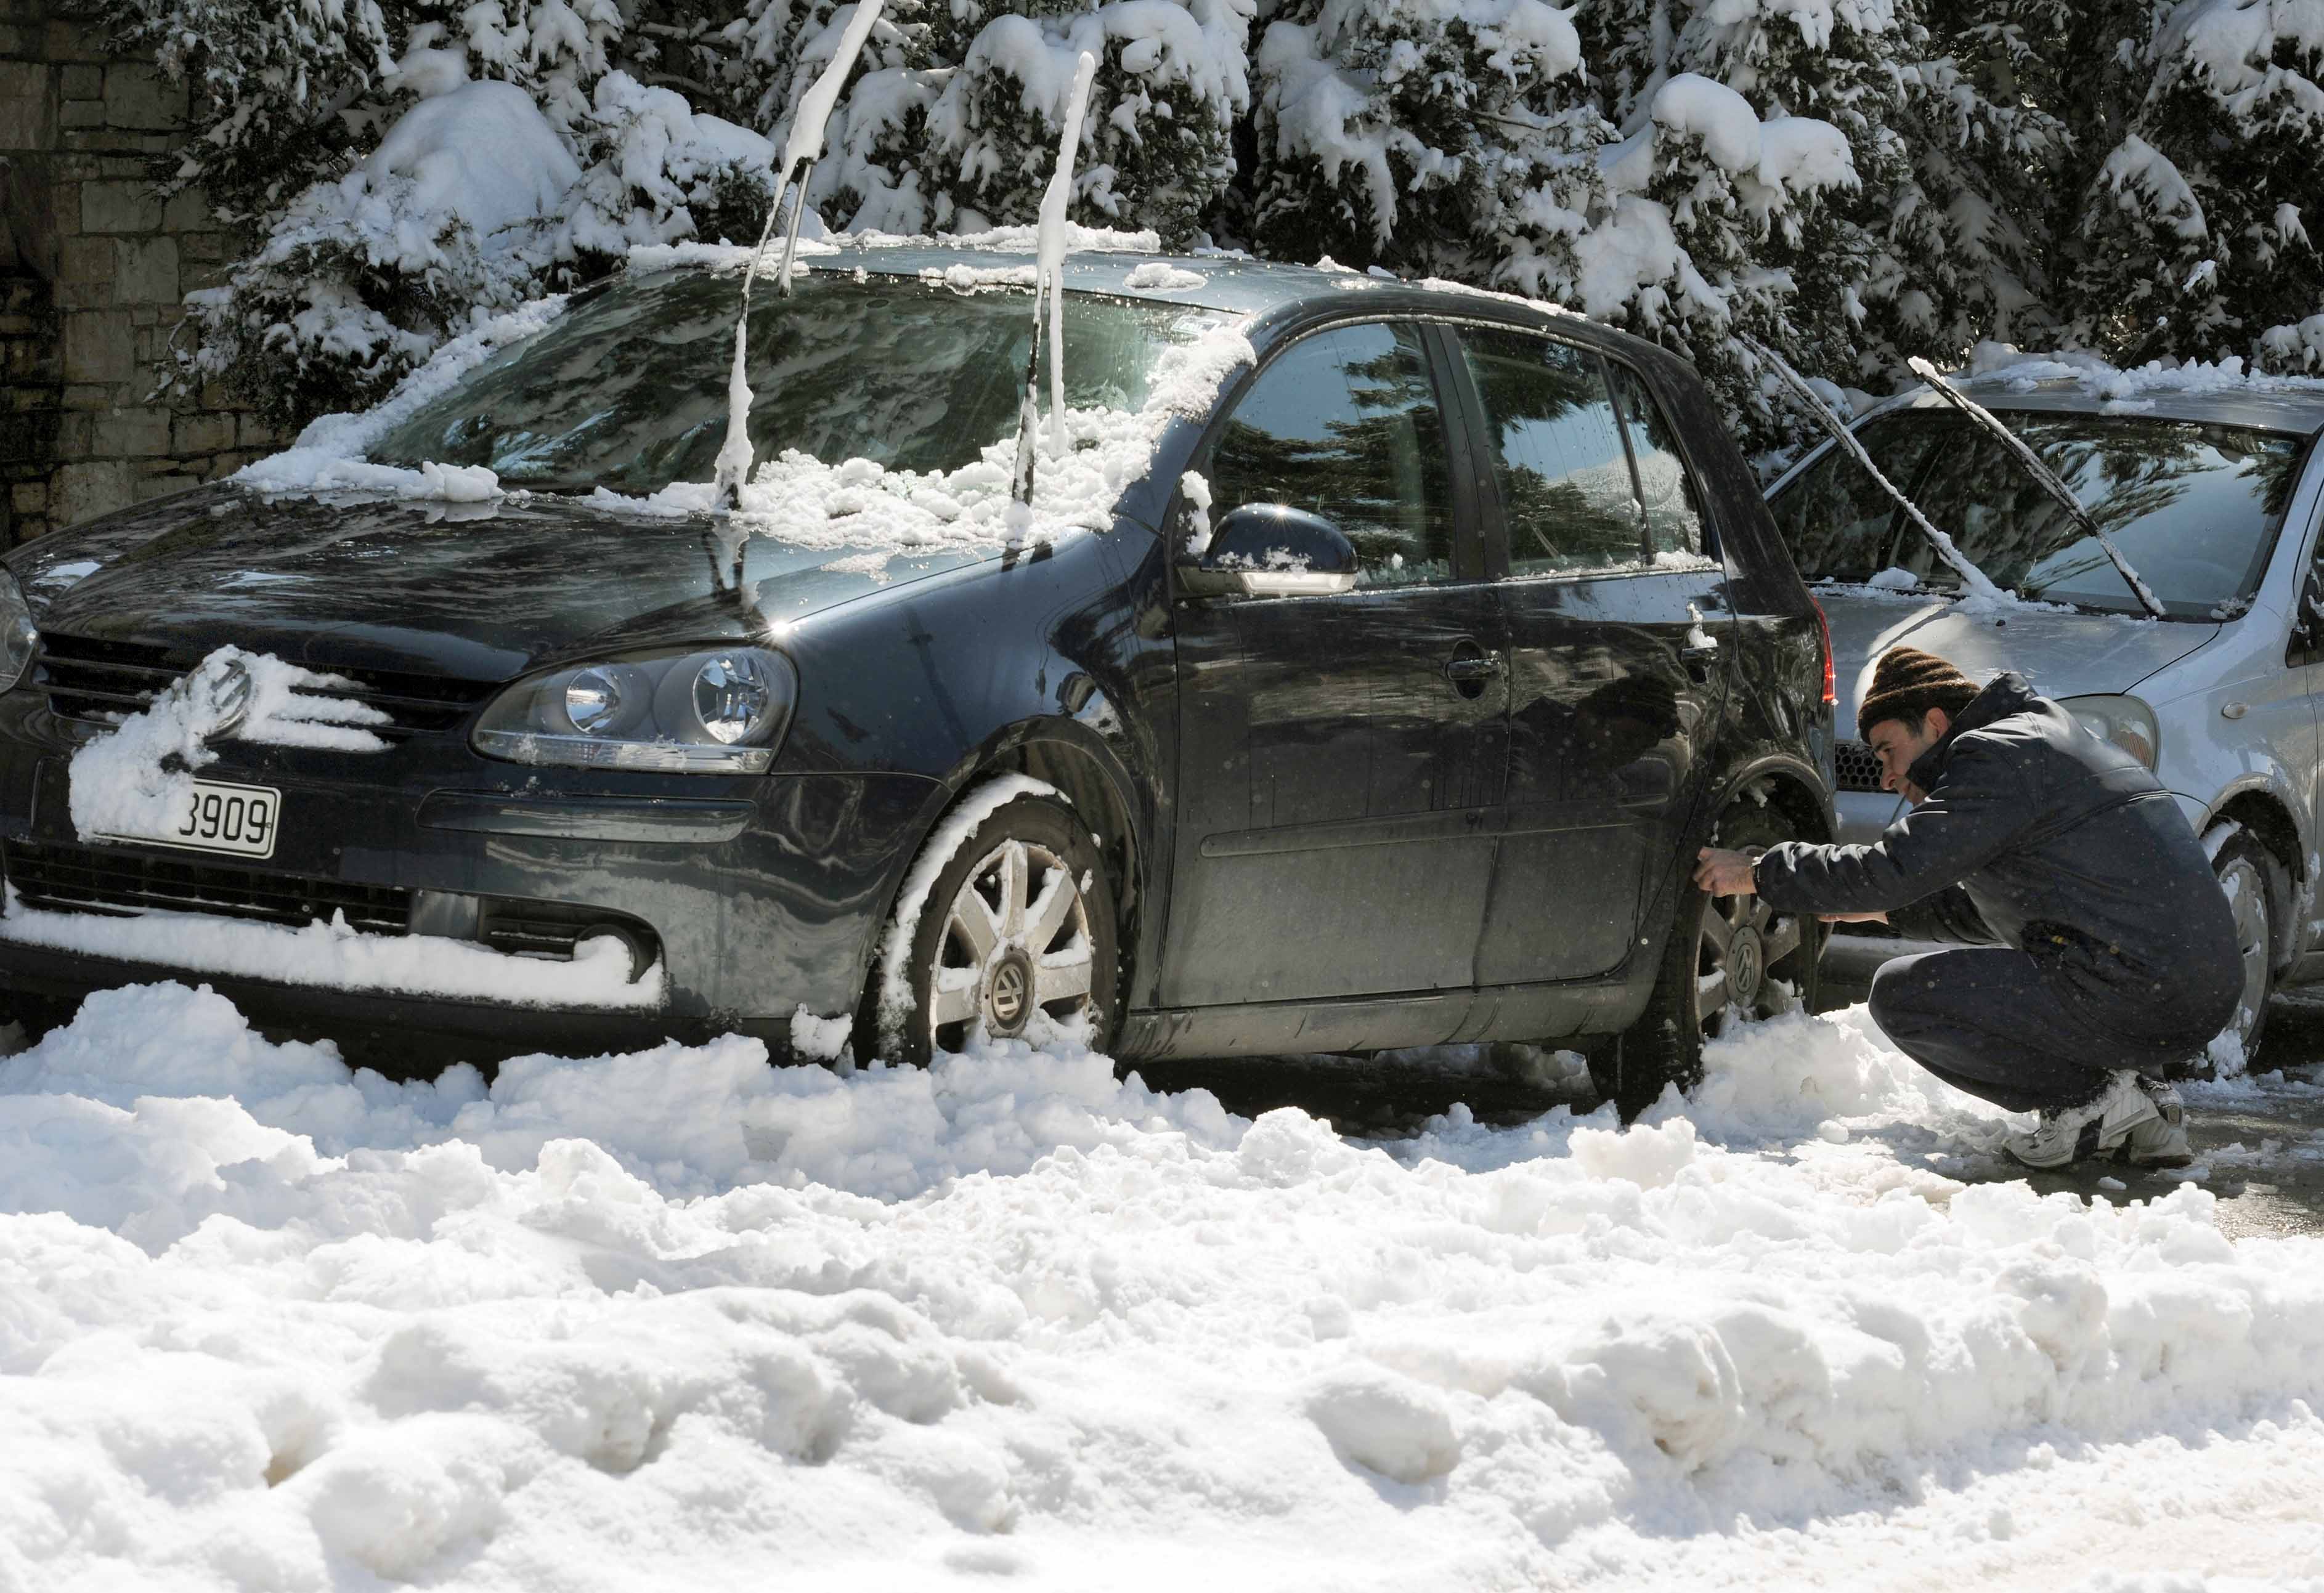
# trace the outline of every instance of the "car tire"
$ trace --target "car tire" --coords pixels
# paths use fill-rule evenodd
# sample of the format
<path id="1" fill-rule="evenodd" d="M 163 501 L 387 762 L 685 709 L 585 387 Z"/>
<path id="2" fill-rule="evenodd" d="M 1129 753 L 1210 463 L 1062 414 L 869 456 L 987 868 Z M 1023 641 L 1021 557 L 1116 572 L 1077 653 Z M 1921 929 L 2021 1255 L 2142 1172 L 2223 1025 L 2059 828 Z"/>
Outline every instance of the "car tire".
<path id="1" fill-rule="evenodd" d="M 1736 1024 L 1817 1007 L 1824 926 L 1808 916 L 1776 914 L 1756 896 L 1709 898 L 1688 879 L 1681 883 L 1674 922 L 1646 1009 L 1628 1031 L 1595 1047 L 1589 1056 L 1590 1072 L 1602 1098 L 1614 1101 L 1625 1123 L 1646 1110 L 1674 1082 L 1685 1091 L 1700 1082 L 1704 1043 L 1729 1033 Z M 1752 803 L 1730 806 L 1714 831 L 1712 844 L 1733 849 L 1762 848 L 1801 837 L 1775 809 Z"/>
<path id="2" fill-rule="evenodd" d="M 875 1014 L 881 1054 L 893 1062 L 924 1066 L 937 1051 L 960 1051 L 973 1033 L 1046 1044 L 1085 1021 L 1080 1038 L 1101 1051 L 1111 1042 L 1119 990 L 1118 928 L 1114 889 L 1087 824 L 1057 800 L 1024 795 L 995 809 L 958 843 L 920 905 L 903 966 L 875 974 Z M 1048 897 L 1053 881 L 1063 898 Z"/>
<path id="3" fill-rule="evenodd" d="M 2213 859 L 2214 871 L 2229 900 L 2245 968 L 2245 989 L 2236 1015 L 2224 1032 L 2238 1039 L 2246 1063 L 2256 1054 L 2267 1024 L 2269 997 L 2273 994 L 2281 895 L 2279 865 L 2260 842 L 2247 830 L 2238 830 L 2221 845 Z M 2195 1058 L 2195 1070 L 2209 1073 L 2210 1057 Z"/>

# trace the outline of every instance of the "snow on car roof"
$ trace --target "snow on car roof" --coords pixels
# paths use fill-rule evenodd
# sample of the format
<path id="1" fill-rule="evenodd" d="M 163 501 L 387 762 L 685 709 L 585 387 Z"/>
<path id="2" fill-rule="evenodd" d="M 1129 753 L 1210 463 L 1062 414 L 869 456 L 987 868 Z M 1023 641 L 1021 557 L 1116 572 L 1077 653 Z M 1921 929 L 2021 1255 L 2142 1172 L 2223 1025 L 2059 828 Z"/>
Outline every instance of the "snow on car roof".
<path id="1" fill-rule="evenodd" d="M 2239 360 L 2122 369 L 2080 353 L 2025 355 L 1981 349 L 1969 372 L 1948 378 L 1987 408 L 2126 415 L 2242 426 L 2307 436 L 2324 428 L 2324 380 L 2250 373 Z M 1923 408 L 1943 402 L 1939 395 L 1922 388 L 1897 407 Z"/>

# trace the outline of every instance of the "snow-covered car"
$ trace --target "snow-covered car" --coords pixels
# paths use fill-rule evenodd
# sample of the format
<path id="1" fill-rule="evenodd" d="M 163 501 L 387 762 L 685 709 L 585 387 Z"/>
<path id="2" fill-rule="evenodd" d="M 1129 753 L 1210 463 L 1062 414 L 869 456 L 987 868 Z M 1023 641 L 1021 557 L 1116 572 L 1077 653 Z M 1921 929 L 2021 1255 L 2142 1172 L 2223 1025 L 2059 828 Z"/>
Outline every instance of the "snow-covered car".
<path id="1" fill-rule="evenodd" d="M 2010 668 L 2071 709 L 2085 726 L 2153 768 L 2204 839 L 2236 911 L 2246 957 L 2246 998 L 2226 1038 L 2237 1049 L 2255 1045 L 2273 985 L 2324 972 L 2324 925 L 2315 911 L 2324 677 L 2324 551 L 2316 539 L 2324 482 L 2324 383 L 2255 380 L 2210 369 L 2131 374 L 2046 361 L 2012 364 L 1955 384 L 2010 429 L 2064 483 L 2137 577 L 2137 585 L 1996 437 L 1926 387 L 1868 410 L 1851 429 L 1873 462 L 2006 597 L 1999 603 L 1963 593 L 1972 584 L 1858 463 L 1831 442 L 1812 452 L 1768 489 L 1772 511 L 1800 569 L 1830 618 L 1840 691 L 1836 804 L 1844 841 L 1870 841 L 1903 810 L 1855 724 L 1855 710 L 1877 658 L 1899 643 L 1941 654 L 1978 679 Z M 1836 935 L 1831 955 L 1859 964 L 1880 957 L 1877 931 Z"/>
<path id="2" fill-rule="evenodd" d="M 325 422 L 249 477 L 106 517 L 9 554 L 13 647 L 0 704 L 0 984 L 51 997 L 171 973 L 219 984 L 249 1013 L 358 1040 L 427 1030 L 484 1045 L 593 1046 L 738 1029 L 787 1050 L 908 1056 L 1062 1027 L 1130 1057 L 1605 1036 L 1600 1075 L 1634 1102 L 1694 1062 L 1704 1029 L 1795 999 L 1813 975 L 1814 929 L 1693 892 L 1684 866 L 1699 842 L 1828 836 L 1829 662 L 1819 622 L 1743 464 L 1690 367 L 1647 344 L 1514 299 L 1235 259 L 1079 254 L 1065 267 L 1063 411 L 1044 418 L 1031 503 L 1011 501 L 1034 316 L 1030 258 L 986 249 L 848 246 L 810 253 L 787 298 L 761 287 L 751 316 L 750 433 L 761 465 L 730 514 L 710 498 L 728 407 L 739 249 L 642 270 L 522 324 L 503 347 L 425 368 L 375 416 Z M 107 746 L 198 749 L 200 765 L 99 778 Z M 106 815 L 156 792 L 178 805 L 160 829 Z"/>

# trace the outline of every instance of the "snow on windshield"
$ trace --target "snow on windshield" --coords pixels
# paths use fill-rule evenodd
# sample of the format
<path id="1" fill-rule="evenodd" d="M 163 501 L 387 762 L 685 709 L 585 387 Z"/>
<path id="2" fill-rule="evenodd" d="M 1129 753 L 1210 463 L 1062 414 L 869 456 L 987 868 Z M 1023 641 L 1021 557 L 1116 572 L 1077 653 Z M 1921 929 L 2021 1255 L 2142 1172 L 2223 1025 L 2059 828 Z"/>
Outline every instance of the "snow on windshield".
<path id="1" fill-rule="evenodd" d="M 747 249 L 640 250 L 628 279 L 567 308 L 562 299 L 527 308 L 448 347 L 375 411 L 315 422 L 292 449 L 247 468 L 237 480 L 274 493 L 336 488 L 483 498 L 521 490 L 571 492 L 666 514 L 706 510 L 730 377 L 720 345 L 732 323 L 735 277 Z M 1033 334 L 1031 297 L 994 281 L 957 282 L 825 268 L 804 275 L 792 299 L 755 302 L 751 318 L 752 445 L 761 465 L 742 492 L 737 525 L 814 548 L 978 545 L 1007 541 L 1008 459 L 1017 420 L 1016 387 Z M 1043 465 L 1033 507 L 1037 527 L 1102 526 L 1120 492 L 1146 472 L 1153 446 L 1174 416 L 1205 412 L 1226 374 L 1254 357 L 1237 318 L 1195 306 L 1078 293 L 1064 298 L 1066 454 Z M 1148 242 L 1072 229 L 1072 243 L 1115 246 Z M 973 240 L 1001 250 L 1032 239 L 1027 228 Z"/>
<path id="2" fill-rule="evenodd" d="M 2141 1565 L 2211 1564 L 2223 1529 L 2262 1564 L 2298 1564 L 2324 1446 L 2324 1240 L 2225 1238 L 2199 1166 L 2112 1204 L 1989 1179 L 2000 1117 L 1889 1050 L 1860 1013 L 1759 1025 L 1711 1048 L 1701 1091 L 1626 1132 L 1602 1110 L 1489 1128 L 1458 1109 L 1411 1138 L 1367 1144 L 1296 1108 L 1238 1118 L 1204 1091 L 1157 1092 L 1091 1052 L 1006 1045 L 925 1068 L 777 1067 L 744 1038 L 575 1061 L 545 1055 L 403 1083 L 346 1068 L 327 1046 L 267 1042 L 220 996 L 165 984 L 95 995 L 74 1023 L 0 1065 L 1 1573 L 23 1587 L 725 1586 L 753 1564 L 802 1587 L 892 1586 L 1088 1588 L 1216 1580 L 1253 1588 L 1708 1588 L 1910 1581 L 1939 1541 L 1956 1580 L 2015 1586 L 2031 1553 L 2080 1564 L 2090 1527 L 2139 1501 Z"/>

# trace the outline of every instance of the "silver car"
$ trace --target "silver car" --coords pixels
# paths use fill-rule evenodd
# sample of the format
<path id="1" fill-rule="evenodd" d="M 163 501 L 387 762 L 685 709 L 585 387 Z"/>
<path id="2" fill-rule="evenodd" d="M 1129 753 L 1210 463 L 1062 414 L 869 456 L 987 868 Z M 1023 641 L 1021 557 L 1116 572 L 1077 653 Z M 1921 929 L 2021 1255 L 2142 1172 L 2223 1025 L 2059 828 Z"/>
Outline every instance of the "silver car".
<path id="1" fill-rule="evenodd" d="M 1843 841 L 1871 841 L 1902 811 L 1856 726 L 1855 713 L 1876 658 L 1898 643 L 1942 655 L 1978 680 L 2011 668 L 2157 772 L 2203 839 L 2234 907 L 2246 954 L 2246 1000 L 2213 1056 L 2227 1064 L 2256 1045 L 2275 986 L 2324 976 L 2324 923 L 2317 906 L 2320 782 L 2324 770 L 2324 548 L 2318 546 L 2319 502 L 2324 496 L 2324 383 L 2145 383 L 2130 396 L 2080 378 L 2002 375 L 1963 382 L 1958 389 L 2006 424 L 2067 484 L 2147 590 L 2142 594 L 2101 545 L 2001 442 L 1926 388 L 1883 403 L 1853 422 L 1853 432 L 1876 465 L 1996 585 L 2024 601 L 1997 604 L 1961 595 L 1968 580 L 1855 458 L 1827 442 L 1769 488 L 1770 506 L 1802 573 L 1829 616 L 1837 676 L 1837 806 Z"/>

